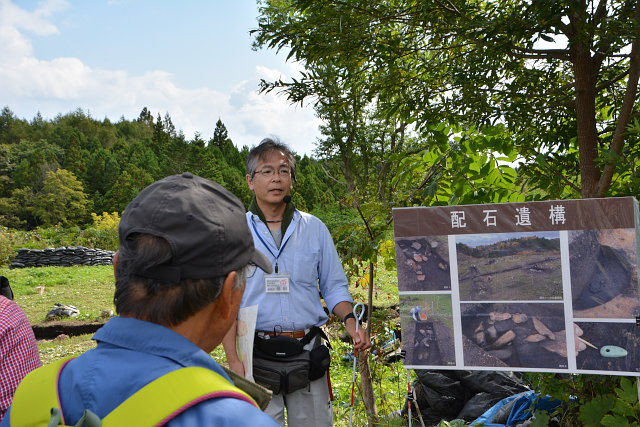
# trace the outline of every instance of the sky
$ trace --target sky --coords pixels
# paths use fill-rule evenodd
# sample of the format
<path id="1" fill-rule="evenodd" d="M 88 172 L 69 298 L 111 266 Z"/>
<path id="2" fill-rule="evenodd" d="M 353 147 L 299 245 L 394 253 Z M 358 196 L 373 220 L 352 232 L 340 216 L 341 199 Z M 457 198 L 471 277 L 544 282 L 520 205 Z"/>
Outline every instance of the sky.
<path id="1" fill-rule="evenodd" d="M 277 136 L 300 155 L 312 155 L 320 123 L 310 107 L 290 104 L 282 94 L 258 94 L 259 79 L 273 80 L 297 75 L 300 65 L 286 61 L 286 52 L 277 53 L 273 50 L 252 50 L 249 31 L 256 28 L 258 12 L 256 0 L 192 0 L 181 2 L 172 0 L 68 0 L 20 1 L 0 0 L 0 108 L 7 107 L 19 118 L 31 121 L 38 112 L 47 120 L 80 109 L 95 119 L 116 122 L 123 117 L 128 120 L 136 119 L 146 106 L 154 117 L 168 113 L 175 127 L 190 141 L 197 131 L 205 142 L 212 138 L 217 120 L 221 119 L 235 145 L 252 147 L 268 136 Z"/>

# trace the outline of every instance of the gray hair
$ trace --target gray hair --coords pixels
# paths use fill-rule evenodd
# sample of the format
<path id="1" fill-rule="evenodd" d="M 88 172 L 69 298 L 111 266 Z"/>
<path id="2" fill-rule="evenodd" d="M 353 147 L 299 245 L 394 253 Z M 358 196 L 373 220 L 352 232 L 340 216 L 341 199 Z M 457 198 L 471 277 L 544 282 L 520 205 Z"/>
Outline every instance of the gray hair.
<path id="1" fill-rule="evenodd" d="M 255 170 L 260 160 L 264 160 L 268 153 L 275 151 L 281 151 L 284 155 L 291 170 L 291 177 L 295 183 L 296 177 L 296 161 L 293 154 L 287 145 L 282 143 L 278 138 L 274 137 L 272 138 L 265 138 L 249 152 L 246 164 L 246 173 L 253 178 L 255 173 Z"/>
<path id="2" fill-rule="evenodd" d="M 176 326 L 218 298 L 221 292 L 226 276 L 203 279 L 181 279 L 179 283 L 168 282 L 158 278 L 141 277 L 138 272 L 146 270 L 150 265 L 171 261 L 171 249 L 167 241 L 161 237 L 138 233 L 130 237 L 128 244 L 120 246 L 120 257 L 116 273 L 116 288 L 114 296 L 114 304 L 118 314 L 125 314 L 140 319 L 167 326 Z M 245 283 L 248 265 L 236 271 L 233 289 L 242 289 Z"/>

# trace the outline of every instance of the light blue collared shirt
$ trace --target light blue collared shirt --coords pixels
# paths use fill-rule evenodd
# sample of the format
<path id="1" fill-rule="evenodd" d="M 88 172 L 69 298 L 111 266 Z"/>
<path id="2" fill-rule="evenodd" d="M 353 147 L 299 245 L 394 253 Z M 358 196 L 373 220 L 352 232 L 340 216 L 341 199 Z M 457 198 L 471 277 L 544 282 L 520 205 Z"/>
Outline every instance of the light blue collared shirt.
<path id="1" fill-rule="evenodd" d="M 242 301 L 242 307 L 258 305 L 256 330 L 273 331 L 275 327 L 284 331 L 295 331 L 323 325 L 329 319 L 322 306 L 318 291 L 319 289 L 330 313 L 338 303 L 344 301 L 353 302 L 348 289 L 348 282 L 329 231 L 324 224 L 316 216 L 296 210 L 278 249 L 266 224 L 256 215 L 250 212 L 246 214 L 248 224 L 253 236 L 255 245 L 272 263 L 274 270 L 277 263 L 278 274 L 290 274 L 290 291 L 286 293 L 266 293 L 262 270 L 258 269 L 253 277 L 248 279 Z"/>

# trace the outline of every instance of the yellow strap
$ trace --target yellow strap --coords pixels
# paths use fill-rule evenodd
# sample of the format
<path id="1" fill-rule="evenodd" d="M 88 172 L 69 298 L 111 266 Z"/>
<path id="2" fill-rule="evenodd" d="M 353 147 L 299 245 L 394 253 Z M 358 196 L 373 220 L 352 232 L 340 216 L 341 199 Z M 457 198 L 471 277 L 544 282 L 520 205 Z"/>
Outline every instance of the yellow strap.
<path id="1" fill-rule="evenodd" d="M 122 426 L 126 425 L 145 426 L 155 426 L 172 416 L 175 412 L 199 398 L 210 395 L 223 397 L 227 396 L 240 397 L 256 406 L 254 401 L 249 395 L 233 385 L 223 377 L 215 372 L 201 367 L 188 367 L 173 371 L 155 380 L 139 390 L 115 409 L 103 419 L 103 426 Z"/>
<path id="2" fill-rule="evenodd" d="M 41 367 L 29 373 L 20 383 L 14 395 L 11 407 L 10 418 L 10 424 L 13 427 L 24 426 L 47 426 L 51 417 L 51 408 L 59 408 L 57 385 L 58 374 L 62 365 L 73 357 L 69 357 Z"/>
<path id="3" fill-rule="evenodd" d="M 103 419 L 103 426 L 121 426 L 125 425 L 146 426 L 157 425 L 173 415 L 178 410 L 200 398 L 213 397 L 230 397 L 240 398 L 257 406 L 255 402 L 248 394 L 236 387 L 216 372 L 200 367 L 189 367 L 176 370 L 156 379 L 135 393 L 122 403 Z M 68 359 L 63 359 L 34 370 L 23 379 L 15 393 L 11 409 L 10 420 L 12 427 L 33 426 L 47 426 L 51 417 L 51 408 L 59 408 L 57 393 L 57 381 L 60 368 Z"/>

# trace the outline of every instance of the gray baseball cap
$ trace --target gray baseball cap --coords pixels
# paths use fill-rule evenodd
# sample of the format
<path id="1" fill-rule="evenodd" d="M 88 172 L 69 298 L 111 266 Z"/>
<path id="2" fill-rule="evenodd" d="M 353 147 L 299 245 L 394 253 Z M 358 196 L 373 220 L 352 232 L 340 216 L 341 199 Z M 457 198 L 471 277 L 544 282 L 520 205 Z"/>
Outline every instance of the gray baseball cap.
<path id="1" fill-rule="evenodd" d="M 183 279 L 205 279 L 226 276 L 229 272 L 239 270 L 248 264 L 253 263 L 269 274 L 272 270 L 271 263 L 263 254 L 254 247 L 253 238 L 247 224 L 244 207 L 237 197 L 218 184 L 190 173 L 184 173 L 167 177 L 153 183 L 141 191 L 129 204 L 122 215 L 119 225 L 119 239 L 121 247 L 126 247 L 130 236 L 135 233 L 144 233 L 164 238 L 171 246 L 172 258 L 168 263 L 150 267 L 144 271 L 135 273 L 142 276 L 176 283 Z"/>

